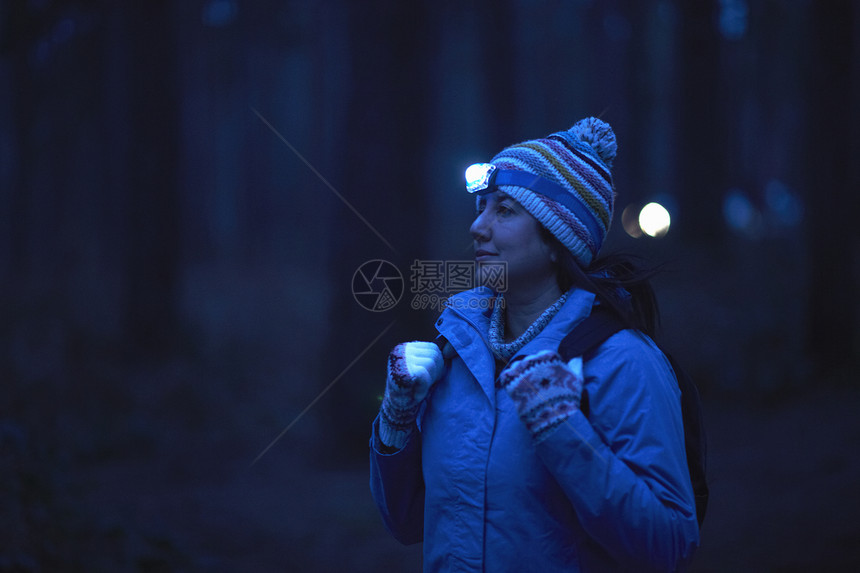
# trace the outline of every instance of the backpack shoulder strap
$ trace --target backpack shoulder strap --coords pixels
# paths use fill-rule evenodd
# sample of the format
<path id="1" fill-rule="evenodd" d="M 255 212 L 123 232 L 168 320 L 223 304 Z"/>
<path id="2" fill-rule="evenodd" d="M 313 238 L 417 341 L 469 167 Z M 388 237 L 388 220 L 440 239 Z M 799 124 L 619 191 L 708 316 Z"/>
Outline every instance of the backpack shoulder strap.
<path id="1" fill-rule="evenodd" d="M 627 328 L 609 309 L 605 309 L 601 306 L 595 306 L 590 315 L 586 318 L 563 339 L 559 345 L 558 351 L 564 361 L 568 361 L 575 357 L 587 354 L 594 350 L 602 343 L 614 334 Z"/>
<path id="2" fill-rule="evenodd" d="M 592 309 L 592 313 L 566 335 L 559 345 L 558 352 L 562 359 L 567 362 L 576 357 L 588 355 L 607 339 L 617 332 L 626 328 L 624 324 L 610 311 L 598 305 Z M 590 414 L 590 401 L 587 388 L 583 388 L 580 403 L 580 409 L 587 418 Z"/>

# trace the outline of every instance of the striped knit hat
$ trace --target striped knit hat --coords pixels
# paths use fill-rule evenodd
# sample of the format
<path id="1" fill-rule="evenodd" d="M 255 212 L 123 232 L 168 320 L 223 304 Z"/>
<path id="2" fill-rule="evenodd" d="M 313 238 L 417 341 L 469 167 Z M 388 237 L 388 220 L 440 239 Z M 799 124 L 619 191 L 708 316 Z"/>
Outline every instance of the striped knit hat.
<path id="1" fill-rule="evenodd" d="M 610 171 L 617 149 L 615 135 L 608 124 L 596 118 L 590 117 L 579 121 L 569 130 L 552 134 L 545 138 L 518 143 L 505 149 L 494 157 L 490 164 L 478 164 L 467 169 L 467 190 L 481 194 L 492 192 L 497 188 L 510 196 L 519 203 L 543 225 L 571 252 L 582 267 L 587 267 L 596 256 L 608 231 L 612 217 L 615 193 Z"/>

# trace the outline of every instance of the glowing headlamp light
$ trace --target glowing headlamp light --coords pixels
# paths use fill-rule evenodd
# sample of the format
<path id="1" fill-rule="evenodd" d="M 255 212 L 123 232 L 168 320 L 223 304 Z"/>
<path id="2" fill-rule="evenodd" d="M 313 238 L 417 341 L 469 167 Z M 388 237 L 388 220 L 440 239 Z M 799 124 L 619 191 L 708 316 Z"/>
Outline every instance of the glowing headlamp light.
<path id="1" fill-rule="evenodd" d="M 496 166 L 488 163 L 476 163 L 467 168 L 465 172 L 466 188 L 469 193 L 478 193 L 486 190 L 490 188 L 494 175 L 497 170 Z"/>

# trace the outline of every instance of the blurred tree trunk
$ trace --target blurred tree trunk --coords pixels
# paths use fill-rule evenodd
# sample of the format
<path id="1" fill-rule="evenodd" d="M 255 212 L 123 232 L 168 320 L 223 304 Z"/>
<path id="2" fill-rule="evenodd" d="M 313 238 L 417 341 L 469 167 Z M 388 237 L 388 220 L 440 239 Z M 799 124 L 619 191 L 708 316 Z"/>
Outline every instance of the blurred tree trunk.
<path id="1" fill-rule="evenodd" d="M 60 190 L 74 184 L 65 179 L 69 174 L 63 171 L 68 154 L 63 144 L 71 138 L 80 109 L 75 109 L 76 92 L 61 103 L 55 94 L 70 84 L 69 70 L 74 64 L 60 57 L 60 50 L 49 41 L 51 32 L 63 16 L 61 10 L 54 6 L 30 6 L 23 3 L 13 3 L 7 13 L 9 37 L 2 40 L 11 52 L 12 81 L 11 100 L 15 115 L 14 138 L 17 155 L 14 167 L 12 188 L 8 190 L 11 215 L 9 222 L 9 265 L 11 273 L 25 292 L 20 293 L 26 298 L 34 299 L 54 290 L 61 281 L 64 262 L 61 252 L 68 246 L 60 239 L 64 195 Z M 66 42 L 61 48 L 75 50 L 74 42 Z M 54 137 L 57 131 L 68 139 Z"/>
<path id="2" fill-rule="evenodd" d="M 832 373 L 849 364 L 855 347 L 857 279 L 855 275 L 857 236 L 856 218 L 860 208 L 856 170 L 852 170 L 852 151 L 857 152 L 856 141 L 852 141 L 852 122 L 857 122 L 856 72 L 852 66 L 855 54 L 854 33 L 856 4 L 848 0 L 811 3 L 811 40 L 812 55 L 808 71 L 809 105 L 806 157 L 808 162 L 807 172 L 807 220 L 810 267 L 807 344 L 818 373 Z"/>
<path id="3" fill-rule="evenodd" d="M 15 87 L 11 92 L 11 102 L 14 112 L 14 145 L 17 155 L 10 167 L 12 171 L 12 184 L 6 192 L 7 196 L 4 200 L 11 215 L 8 219 L 8 270 L 11 277 L 20 277 L 26 274 L 31 263 L 28 241 L 28 227 L 31 219 L 30 204 L 33 194 L 29 174 L 31 169 L 30 132 L 38 100 L 33 72 L 29 60 L 38 36 L 39 23 L 31 17 L 25 3 L 13 3 L 6 15 L 6 20 L 3 24 L 3 53 L 10 53 L 12 81 Z"/>
<path id="4" fill-rule="evenodd" d="M 153 357 L 170 350 L 177 341 L 177 307 L 176 292 L 180 247 L 180 212 L 178 167 L 180 154 L 176 41 L 170 1 L 161 0 L 144 4 L 131 4 L 125 14 L 127 30 L 128 95 L 129 101 L 128 129 L 127 230 L 125 281 L 126 294 L 124 315 L 127 347 L 133 357 Z"/>
<path id="5" fill-rule="evenodd" d="M 483 23 L 482 29 L 474 31 L 481 35 L 480 47 L 482 64 L 479 72 L 475 74 L 475 80 L 484 82 L 485 108 L 482 113 L 488 122 L 489 143 L 487 160 L 503 148 L 521 140 L 538 137 L 538 134 L 515 133 L 519 126 L 519 116 L 516 99 L 517 93 L 513 81 L 516 43 L 513 31 L 514 14 L 509 0 L 482 0 L 477 10 Z"/>
<path id="6" fill-rule="evenodd" d="M 623 61 L 626 72 L 621 100 L 627 109 L 624 115 L 627 131 L 621 147 L 624 169 L 620 171 L 616 168 L 613 175 L 619 195 L 615 208 L 615 225 L 620 222 L 620 214 L 626 205 L 639 198 L 646 199 L 666 192 L 670 185 L 664 174 L 658 172 L 660 164 L 657 155 L 661 151 L 660 128 L 664 128 L 655 117 L 659 110 L 657 78 L 662 79 L 656 68 L 660 63 L 652 55 L 657 35 L 653 30 L 656 18 L 650 16 L 654 9 L 650 4 L 633 0 L 620 2 L 624 20 L 629 23 L 630 37 L 626 44 Z"/>
<path id="7" fill-rule="evenodd" d="M 680 232 L 687 239 L 703 245 L 720 241 L 722 229 L 721 218 L 721 200 L 725 183 L 723 179 L 725 149 L 727 140 L 721 107 L 723 95 L 723 84 L 721 80 L 720 43 L 717 27 L 717 4 L 715 0 L 708 0 L 700 2 L 679 1 L 677 5 L 680 16 L 680 83 L 679 87 L 680 117 L 679 156 L 679 200 L 683 218 L 679 225 Z"/>
<path id="8" fill-rule="evenodd" d="M 335 292 L 323 370 L 326 382 L 333 379 L 396 319 L 396 327 L 372 347 L 365 359 L 357 362 L 332 393 L 328 414 L 333 446 L 364 457 L 369 428 L 379 404 L 376 398 L 384 389 L 385 357 L 399 337 L 418 335 L 417 313 L 409 309 L 409 266 L 413 260 L 422 258 L 429 225 L 426 215 L 429 190 L 424 176 L 427 126 L 431 120 L 433 95 L 430 74 L 435 36 L 431 12 L 424 3 L 406 3 L 393 1 L 374 4 L 374 9 L 349 3 L 348 29 L 351 58 L 348 71 L 351 85 L 345 129 L 341 133 L 340 171 L 335 186 L 369 225 L 362 221 L 351 208 L 336 200 L 331 218 L 334 237 L 330 266 Z M 384 259 L 396 265 L 404 277 L 407 291 L 395 309 L 385 312 L 371 312 L 360 307 L 349 292 L 353 274 L 362 263 L 372 259 Z"/>

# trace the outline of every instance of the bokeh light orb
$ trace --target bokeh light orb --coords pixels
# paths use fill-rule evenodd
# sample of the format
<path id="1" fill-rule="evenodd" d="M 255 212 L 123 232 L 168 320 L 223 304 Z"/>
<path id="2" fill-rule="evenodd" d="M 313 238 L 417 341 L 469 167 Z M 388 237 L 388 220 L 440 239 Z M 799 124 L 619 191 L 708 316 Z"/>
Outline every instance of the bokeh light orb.
<path id="1" fill-rule="evenodd" d="M 638 220 L 639 226 L 644 233 L 651 237 L 657 238 L 665 236 L 668 232 L 671 222 L 671 218 L 669 212 L 660 204 L 653 202 L 644 206 L 640 212 Z"/>
<path id="2" fill-rule="evenodd" d="M 640 209 L 638 205 L 634 204 L 630 204 L 625 207 L 622 213 L 622 227 L 629 236 L 637 239 L 641 237 L 643 233 L 638 221 L 638 216 Z"/>

